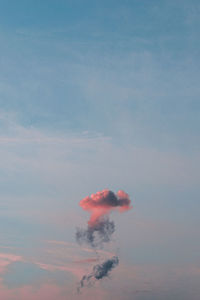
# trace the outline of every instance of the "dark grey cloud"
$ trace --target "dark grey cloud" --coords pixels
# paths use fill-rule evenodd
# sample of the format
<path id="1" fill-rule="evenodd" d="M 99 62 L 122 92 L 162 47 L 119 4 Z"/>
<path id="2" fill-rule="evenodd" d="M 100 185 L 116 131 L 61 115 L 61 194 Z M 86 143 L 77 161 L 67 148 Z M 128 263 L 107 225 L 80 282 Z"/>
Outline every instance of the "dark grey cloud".
<path id="1" fill-rule="evenodd" d="M 113 268 L 117 266 L 119 262 L 119 258 L 117 256 L 113 256 L 112 258 L 107 260 L 101 264 L 98 264 L 93 267 L 93 271 L 89 274 L 88 275 L 84 275 L 81 280 L 77 289 L 79 293 L 81 291 L 79 290 L 85 286 L 90 286 L 94 285 L 96 281 L 103 279 L 104 277 L 108 277 L 108 276 Z"/>
<path id="2" fill-rule="evenodd" d="M 102 247 L 104 242 L 105 244 L 111 240 L 111 237 L 115 230 L 115 227 L 114 222 L 109 220 L 108 217 L 104 217 L 99 220 L 100 221 L 92 226 L 88 226 L 88 228 L 86 229 L 78 228 L 76 232 L 76 239 L 79 244 L 87 243 L 88 244 L 92 247 Z"/>

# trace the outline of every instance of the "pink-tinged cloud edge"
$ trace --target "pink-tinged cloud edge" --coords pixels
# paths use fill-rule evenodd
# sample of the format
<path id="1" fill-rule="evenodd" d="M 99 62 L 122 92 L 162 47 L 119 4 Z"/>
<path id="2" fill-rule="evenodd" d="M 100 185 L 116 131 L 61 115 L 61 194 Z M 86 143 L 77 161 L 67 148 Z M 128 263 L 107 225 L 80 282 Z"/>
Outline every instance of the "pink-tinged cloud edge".
<path id="1" fill-rule="evenodd" d="M 119 190 L 116 194 L 109 190 L 109 189 L 105 189 L 103 190 L 98 192 L 82 199 L 79 204 L 83 209 L 90 212 L 90 218 L 87 224 L 91 227 L 95 226 L 101 219 L 103 217 L 109 214 L 112 210 L 117 210 L 121 213 L 129 210 L 132 208 L 131 203 L 131 201 L 128 194 L 122 190 Z"/>

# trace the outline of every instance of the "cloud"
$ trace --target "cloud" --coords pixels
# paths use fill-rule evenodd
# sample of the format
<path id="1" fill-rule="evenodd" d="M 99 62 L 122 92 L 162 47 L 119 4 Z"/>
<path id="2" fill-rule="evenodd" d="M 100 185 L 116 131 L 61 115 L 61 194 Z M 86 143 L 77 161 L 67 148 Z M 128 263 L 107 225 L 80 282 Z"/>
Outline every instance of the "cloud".
<path id="1" fill-rule="evenodd" d="M 77 289 L 79 293 L 81 291 L 79 290 L 85 286 L 90 286 L 94 284 L 98 280 L 104 279 L 103 278 L 108 276 L 111 270 L 117 266 L 119 262 L 119 260 L 117 256 L 112 257 L 112 258 L 105 261 L 101 264 L 98 264 L 93 267 L 93 271 L 88 275 L 84 275 L 81 280 L 79 285 Z"/>
<path id="2" fill-rule="evenodd" d="M 110 241 L 111 237 L 115 230 L 115 227 L 114 222 L 110 221 L 108 220 L 110 219 L 103 217 L 105 218 L 101 220 L 93 226 L 89 226 L 87 227 L 89 228 L 85 229 L 78 228 L 76 232 L 76 238 L 79 244 L 85 243 L 89 244 L 93 247 L 102 246 L 104 242 L 105 243 Z"/>
<path id="3" fill-rule="evenodd" d="M 8 253 L 0 253 L 0 274 L 3 274 L 12 263 L 19 262 L 23 261 L 23 260 L 22 256 L 17 255 Z"/>
<path id="4" fill-rule="evenodd" d="M 89 258 L 87 259 L 83 259 L 74 261 L 74 263 L 80 264 L 84 264 L 93 263 L 98 261 L 98 258 Z"/>
<path id="5" fill-rule="evenodd" d="M 104 242 L 105 243 L 109 242 L 114 231 L 115 231 L 115 227 L 114 222 L 109 220 L 109 215 L 112 210 L 119 210 L 117 211 L 122 212 L 132 209 L 131 202 L 128 194 L 121 190 L 118 191 L 117 194 L 107 189 L 105 189 L 90 196 L 86 197 L 80 201 L 80 205 L 84 210 L 89 211 L 91 215 L 89 220 L 87 229 L 77 229 L 76 238 L 79 243 L 86 242 L 92 247 L 102 246 Z M 80 281 L 77 290 L 79 293 L 81 288 L 95 284 L 96 281 L 108 276 L 110 272 L 114 267 L 118 265 L 120 259 L 116 256 L 114 256 L 106 260 L 102 263 L 94 266 L 92 272 L 88 275 L 84 275 Z"/>
<path id="6" fill-rule="evenodd" d="M 83 209 L 91 212 L 91 217 L 88 223 L 91 226 L 95 226 L 95 224 L 98 224 L 102 217 L 107 214 L 112 210 L 116 208 L 118 208 L 120 212 L 122 212 L 130 209 L 131 208 L 130 204 L 130 200 L 128 194 L 123 191 L 118 191 L 116 195 L 111 191 L 107 189 L 105 189 L 85 198 L 80 201 L 80 205 Z"/>
<path id="7" fill-rule="evenodd" d="M 109 220 L 109 213 L 113 210 L 118 210 L 119 212 L 123 212 L 131 209 L 130 200 L 129 195 L 120 189 L 116 194 L 109 190 L 105 189 L 85 198 L 80 201 L 80 206 L 85 210 L 90 211 L 91 215 L 89 220 L 87 229 L 77 229 L 76 236 L 77 240 L 80 244 L 84 242 L 89 243 L 93 247 L 99 246 L 105 243 L 110 241 L 111 237 L 115 230 L 114 222 Z"/>

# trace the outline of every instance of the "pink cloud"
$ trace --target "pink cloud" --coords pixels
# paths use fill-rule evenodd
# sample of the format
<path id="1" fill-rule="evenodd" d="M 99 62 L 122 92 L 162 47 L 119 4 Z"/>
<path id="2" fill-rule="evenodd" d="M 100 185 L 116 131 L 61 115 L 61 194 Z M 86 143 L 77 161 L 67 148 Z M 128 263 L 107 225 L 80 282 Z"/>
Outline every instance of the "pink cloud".
<path id="1" fill-rule="evenodd" d="M 89 219 L 88 224 L 89 226 L 93 226 L 97 224 L 101 218 L 103 216 L 110 213 L 111 209 L 112 210 L 118 209 L 121 213 L 132 208 L 130 204 L 131 202 L 129 197 L 128 194 L 121 190 L 118 191 L 116 195 L 111 191 L 107 189 L 106 189 L 86 197 L 80 201 L 80 206 L 85 210 L 89 211 L 91 214 L 90 221 Z"/>

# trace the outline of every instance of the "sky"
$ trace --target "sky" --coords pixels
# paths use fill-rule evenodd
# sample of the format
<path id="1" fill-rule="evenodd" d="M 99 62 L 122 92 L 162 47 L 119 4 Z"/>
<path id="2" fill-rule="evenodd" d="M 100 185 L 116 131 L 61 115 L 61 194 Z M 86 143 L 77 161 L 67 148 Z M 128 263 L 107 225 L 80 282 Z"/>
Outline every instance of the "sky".
<path id="1" fill-rule="evenodd" d="M 200 89 L 199 85 L 200 71 L 199 53 L 200 49 L 200 3 L 196 0 L 42 0 L 0 0 L 0 223 L 0 299 L 5 300 L 79 300 L 108 300 L 112 299 L 121 300 L 198 300 L 200 292 L 199 282 L 200 278 L 199 202 L 200 138 Z M 122 214 L 112 211 L 109 218 L 115 222 L 115 232 L 111 241 L 101 249 L 92 249 L 87 245 L 81 246 L 75 241 L 76 229 L 87 224 L 89 213 L 80 209 L 80 199 L 105 189 L 126 191 L 131 199 L 132 209 Z M 108 278 L 104 278 L 91 287 L 85 286 L 78 294 L 77 285 L 84 274 L 89 274 L 96 263 L 114 255 L 119 256 L 119 265 L 112 272 Z"/>

